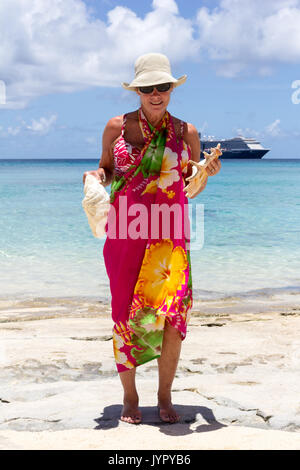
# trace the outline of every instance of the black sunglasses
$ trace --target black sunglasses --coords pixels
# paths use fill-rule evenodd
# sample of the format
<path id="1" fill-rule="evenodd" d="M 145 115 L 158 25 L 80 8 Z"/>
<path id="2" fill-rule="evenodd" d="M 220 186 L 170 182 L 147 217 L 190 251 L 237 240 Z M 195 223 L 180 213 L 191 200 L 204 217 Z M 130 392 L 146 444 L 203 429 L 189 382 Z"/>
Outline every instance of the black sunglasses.
<path id="1" fill-rule="evenodd" d="M 149 94 L 153 92 L 154 88 L 159 92 L 164 92 L 168 91 L 171 87 L 171 83 L 162 83 L 164 84 L 153 85 L 155 86 L 150 86 L 138 87 L 139 91 L 144 94 Z"/>

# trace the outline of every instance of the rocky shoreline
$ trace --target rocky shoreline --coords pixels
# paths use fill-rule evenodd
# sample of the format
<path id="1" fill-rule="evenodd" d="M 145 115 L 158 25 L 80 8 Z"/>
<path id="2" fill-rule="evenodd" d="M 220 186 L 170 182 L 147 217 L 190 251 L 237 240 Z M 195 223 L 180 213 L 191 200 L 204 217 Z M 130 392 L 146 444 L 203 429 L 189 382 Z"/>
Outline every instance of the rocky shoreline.
<path id="1" fill-rule="evenodd" d="M 101 448 L 112 449 L 159 448 L 235 448 L 283 448 L 300 449 L 300 403 L 299 399 L 300 379 L 300 342 L 298 333 L 300 325 L 300 310 L 296 297 L 293 304 L 275 303 L 260 309 L 251 308 L 234 299 L 195 304 L 190 322 L 173 388 L 173 401 L 181 417 L 180 423 L 171 426 L 160 422 L 156 407 L 157 369 L 155 360 L 137 369 L 137 383 L 144 423 L 136 427 L 119 421 L 122 398 L 122 392 L 113 357 L 110 312 L 109 306 L 94 299 L 40 299 L 0 302 L 0 382 L 0 449 L 35 448 Z M 131 429 L 129 440 L 128 425 Z"/>

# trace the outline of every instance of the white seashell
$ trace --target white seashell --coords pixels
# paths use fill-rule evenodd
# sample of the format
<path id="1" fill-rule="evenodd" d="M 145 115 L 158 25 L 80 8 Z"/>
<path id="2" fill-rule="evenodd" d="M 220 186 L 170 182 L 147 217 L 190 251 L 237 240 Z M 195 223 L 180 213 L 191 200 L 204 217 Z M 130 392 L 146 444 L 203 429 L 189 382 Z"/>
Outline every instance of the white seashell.
<path id="1" fill-rule="evenodd" d="M 106 234 L 105 230 L 105 226 L 107 222 L 108 213 L 110 208 L 110 197 L 103 185 L 99 182 L 95 176 L 91 175 L 87 175 L 85 180 L 84 189 L 85 198 L 82 201 L 82 206 L 87 216 L 90 227 L 94 236 L 98 238 L 102 237 Z"/>
<path id="2" fill-rule="evenodd" d="M 222 153 L 221 148 L 220 142 L 215 148 L 211 148 L 211 153 L 203 152 L 206 158 L 200 162 L 197 162 L 190 160 L 187 162 L 192 165 L 192 175 L 185 179 L 189 182 L 183 190 L 187 197 L 191 198 L 195 196 L 202 189 L 205 184 L 207 180 L 208 176 L 206 169 L 207 165 L 214 159 L 218 158 Z"/>

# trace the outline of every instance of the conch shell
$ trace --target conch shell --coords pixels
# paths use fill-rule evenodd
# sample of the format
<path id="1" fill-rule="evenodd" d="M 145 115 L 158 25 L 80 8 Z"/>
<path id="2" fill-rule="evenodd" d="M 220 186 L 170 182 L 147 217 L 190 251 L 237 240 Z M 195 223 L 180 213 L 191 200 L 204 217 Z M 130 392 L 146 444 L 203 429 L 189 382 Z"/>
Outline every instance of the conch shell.
<path id="1" fill-rule="evenodd" d="M 97 180 L 95 176 L 88 174 L 85 179 L 84 190 L 85 197 L 82 201 L 82 206 L 86 214 L 88 221 L 93 234 L 97 238 L 101 238 L 106 235 L 105 228 L 108 218 L 108 213 L 110 209 L 110 197 L 102 184 Z"/>
<path id="2" fill-rule="evenodd" d="M 208 176 L 206 169 L 210 162 L 215 159 L 222 155 L 221 146 L 219 142 L 216 148 L 210 148 L 210 153 L 203 151 L 205 159 L 200 162 L 196 162 L 190 159 L 187 163 L 193 165 L 192 171 L 192 175 L 185 180 L 190 182 L 188 184 L 183 190 L 187 197 L 191 198 L 197 193 L 201 190 L 206 183 Z"/>

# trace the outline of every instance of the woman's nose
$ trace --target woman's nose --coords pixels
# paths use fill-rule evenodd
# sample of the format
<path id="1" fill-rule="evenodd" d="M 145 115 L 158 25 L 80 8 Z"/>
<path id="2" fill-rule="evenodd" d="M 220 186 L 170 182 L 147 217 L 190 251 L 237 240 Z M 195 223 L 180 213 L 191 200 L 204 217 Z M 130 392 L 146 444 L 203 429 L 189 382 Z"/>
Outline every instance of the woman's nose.
<path id="1" fill-rule="evenodd" d="M 155 87 L 152 93 L 152 95 L 157 96 L 155 95 L 159 95 L 159 93 Z"/>

